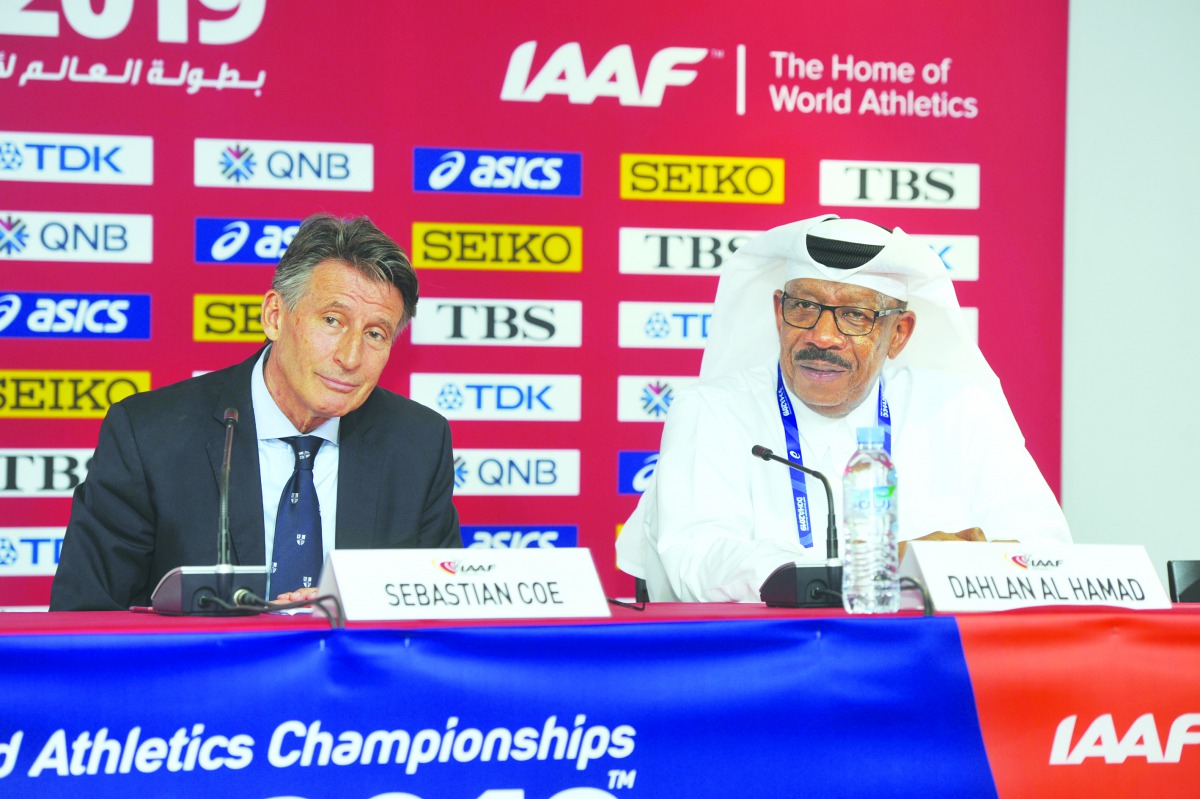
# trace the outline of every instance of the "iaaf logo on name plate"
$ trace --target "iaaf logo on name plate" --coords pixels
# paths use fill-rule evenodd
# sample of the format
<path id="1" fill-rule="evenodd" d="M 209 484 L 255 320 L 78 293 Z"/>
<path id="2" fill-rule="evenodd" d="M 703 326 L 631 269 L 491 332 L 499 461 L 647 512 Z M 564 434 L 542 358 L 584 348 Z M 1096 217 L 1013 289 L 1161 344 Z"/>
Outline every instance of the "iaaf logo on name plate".
<path id="1" fill-rule="evenodd" d="M 75 488 L 86 478 L 93 455 L 93 449 L 43 449 L 23 448 L 19 449 L 0 449 L 0 497 L 71 497 Z"/>
<path id="2" fill-rule="evenodd" d="M 59 262 L 120 263 L 151 263 L 153 251 L 153 230 L 152 217 L 147 215 L 53 212 L 40 212 L 0 209 L 0 260 Z"/>
<path id="3" fill-rule="evenodd" d="M 491 572 L 497 568 L 497 564 L 483 564 L 465 563 L 456 560 L 454 561 L 441 561 L 435 562 L 435 565 L 444 572 L 455 575 L 465 575 Z"/>
<path id="4" fill-rule="evenodd" d="M 0 527 L 0 577 L 53 576 L 58 565 L 63 539 L 63 527 L 38 527 L 6 528 Z"/>
<path id="5" fill-rule="evenodd" d="M 153 141 L 151 137 L 0 131 L 0 180 L 62 183 L 151 185 L 153 181 Z"/>
<path id="6" fill-rule="evenodd" d="M 416 147 L 414 151 L 414 190 L 428 192 L 569 196 L 578 197 L 582 192 L 582 157 L 580 153 L 467 149 L 451 149 Z"/>
<path id="7" fill-rule="evenodd" d="M 373 145 L 356 143 L 310 142 L 236 139 L 198 139 L 194 141 L 194 182 L 196 186 L 230 188 L 309 189 L 343 191 L 372 191 L 374 186 Z"/>
<path id="8" fill-rule="evenodd" d="M 0 338 L 97 339 L 145 340 L 150 338 L 150 295 L 80 294 L 12 292 L 0 294 Z"/>
<path id="9" fill-rule="evenodd" d="M 821 160 L 819 167 L 819 201 L 822 206 L 855 206 L 978 209 L 980 205 L 980 165 L 968 163 L 935 163 Z"/>
<path id="10" fill-rule="evenodd" d="M 582 302 L 575 300 L 544 300 L 433 298 L 422 297 L 421 312 L 413 319 L 410 329 L 413 344 L 525 347 L 580 347 L 582 340 Z"/>
<path id="11" fill-rule="evenodd" d="M 530 549 L 569 547 L 577 547 L 578 527 L 574 525 L 482 525 L 470 526 L 464 525 L 461 529 L 463 543 L 466 548 L 481 549 Z"/>
<path id="12" fill-rule="evenodd" d="M 618 309 L 619 346 L 623 348 L 681 348 L 702 349 L 706 344 L 713 307 L 711 303 L 680 303 L 620 302 Z"/>
<path id="13" fill-rule="evenodd" d="M 623 495 L 644 493 L 650 485 L 654 475 L 659 457 L 659 451 L 620 451 L 618 455 L 618 493 Z"/>
<path id="14" fill-rule="evenodd" d="M 681 389 L 696 382 L 698 378 L 678 376 L 665 377 L 641 376 L 618 376 L 618 420 L 624 422 L 660 422 L 664 420 L 668 410 Z"/>
<path id="15" fill-rule="evenodd" d="M 579 375 L 412 373 L 410 381 L 410 398 L 435 410 L 449 419 L 493 421 L 576 421 L 580 419 L 581 395 L 581 379 Z"/>
<path id="16" fill-rule="evenodd" d="M 291 219 L 205 218 L 195 218 L 195 262 L 200 263 L 222 263 L 276 265 L 298 230 L 301 220 Z"/>
<path id="17" fill-rule="evenodd" d="M 519 44 L 511 53 L 500 94 L 500 100 L 516 102 L 541 102 L 549 95 L 565 96 L 572 105 L 590 105 L 600 98 L 614 98 L 621 106 L 660 107 L 668 87 L 687 87 L 697 78 L 698 71 L 689 67 L 699 64 L 709 55 L 709 49 L 693 47 L 666 47 L 655 52 L 650 58 L 644 78 L 638 74 L 632 47 L 627 44 L 617 45 L 592 61 L 589 69 L 580 42 L 568 42 L 557 47 L 535 71 L 534 66 L 540 44 L 535 40 Z"/>
<path id="18" fill-rule="evenodd" d="M 928 245 L 944 264 L 952 280 L 959 281 L 975 281 L 979 279 L 979 237 L 972 235 L 923 235 L 911 234 L 914 240 Z"/>
<path id="19" fill-rule="evenodd" d="M 619 269 L 620 273 L 643 274 L 693 275 L 719 275 L 721 266 L 740 247 L 756 235 L 755 231 L 635 228 L 624 228 L 619 229 Z"/>
<path id="20" fill-rule="evenodd" d="M 454 452 L 455 496 L 577 496 L 580 489 L 580 450 L 524 449 L 461 449 Z"/>
<path id="21" fill-rule="evenodd" d="M 1061 558 L 1041 558 L 1024 553 L 1006 555 L 1009 561 L 1021 569 L 1032 570 L 1052 570 L 1060 568 L 1064 565 L 1065 560 Z"/>

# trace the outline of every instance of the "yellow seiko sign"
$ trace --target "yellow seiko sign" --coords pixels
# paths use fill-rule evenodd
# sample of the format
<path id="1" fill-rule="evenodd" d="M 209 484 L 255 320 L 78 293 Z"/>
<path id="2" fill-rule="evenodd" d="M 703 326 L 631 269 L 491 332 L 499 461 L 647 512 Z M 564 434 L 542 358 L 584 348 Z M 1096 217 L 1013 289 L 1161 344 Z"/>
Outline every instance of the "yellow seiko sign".
<path id="1" fill-rule="evenodd" d="M 265 336 L 261 322 L 261 314 L 263 295 L 233 295 L 199 294 L 194 296 L 193 337 L 195 341 L 239 342 L 264 342 Z"/>
<path id="2" fill-rule="evenodd" d="M 750 158 L 656 154 L 621 154 L 620 198 L 627 199 L 736 203 L 782 204 L 784 200 L 784 160 L 777 158 Z"/>
<path id="3" fill-rule="evenodd" d="M 0 418 L 103 418 L 111 405 L 133 394 L 150 390 L 150 373 L 146 371 L 5 370 L 0 370 Z"/>
<path id="4" fill-rule="evenodd" d="M 489 224 L 443 223 L 413 222 L 413 265 L 421 268 L 469 270 L 548 272 L 578 273 L 582 271 L 582 231 L 581 227 Z"/>

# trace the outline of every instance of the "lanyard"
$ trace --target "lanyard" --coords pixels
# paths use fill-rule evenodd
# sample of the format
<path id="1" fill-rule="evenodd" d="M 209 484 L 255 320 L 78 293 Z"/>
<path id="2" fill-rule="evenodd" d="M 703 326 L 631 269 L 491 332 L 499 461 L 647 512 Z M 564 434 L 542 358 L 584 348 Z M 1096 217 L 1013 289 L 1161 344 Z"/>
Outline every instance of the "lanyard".
<path id="1" fill-rule="evenodd" d="M 777 366 L 777 401 L 784 430 L 789 459 L 803 465 L 798 426 L 793 408 L 783 381 L 781 367 Z M 807 486 L 804 473 L 791 468 L 790 474 L 796 517 L 797 528 L 801 545 L 809 549 L 813 546 L 808 500 Z M 878 397 L 878 423 L 885 431 L 884 450 L 890 454 L 891 438 L 890 409 L 884 396 L 884 387 L 882 377 L 879 382 Z"/>

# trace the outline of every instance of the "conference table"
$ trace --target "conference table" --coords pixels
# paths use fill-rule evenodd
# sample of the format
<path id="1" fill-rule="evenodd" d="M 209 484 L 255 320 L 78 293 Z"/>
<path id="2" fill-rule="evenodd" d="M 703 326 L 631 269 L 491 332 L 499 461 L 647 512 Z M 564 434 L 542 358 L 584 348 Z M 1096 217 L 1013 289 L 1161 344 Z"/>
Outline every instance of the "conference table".
<path id="1" fill-rule="evenodd" d="M 354 623 L 334 630 L 323 616 L 167 617 L 144 613 L 0 613 L 0 797 L 300 797 L 307 799 L 601 799 L 804 796 L 869 797 L 1193 796 L 1200 792 L 1200 605 L 1148 611 L 1097 608 L 1020 610 L 986 614 L 850 617 L 838 610 L 791 610 L 752 604 L 651 604 L 641 611 L 614 605 L 610 618 L 508 622 Z"/>

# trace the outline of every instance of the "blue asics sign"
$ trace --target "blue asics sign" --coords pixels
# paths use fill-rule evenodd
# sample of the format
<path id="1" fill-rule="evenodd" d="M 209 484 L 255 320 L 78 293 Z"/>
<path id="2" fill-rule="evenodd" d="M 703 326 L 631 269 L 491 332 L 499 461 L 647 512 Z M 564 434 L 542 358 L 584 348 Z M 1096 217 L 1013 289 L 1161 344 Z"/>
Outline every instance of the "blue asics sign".
<path id="1" fill-rule="evenodd" d="M 464 548 L 539 548 L 572 547 L 577 546 L 578 527 L 574 525 L 564 525 L 552 526 L 544 525 L 468 526 L 464 525 L 461 529 Z"/>
<path id="2" fill-rule="evenodd" d="M 0 294 L 0 338 L 138 339 L 150 339 L 150 295 L 9 292 Z"/>
<path id="3" fill-rule="evenodd" d="M 641 494 L 648 488 L 656 467 L 659 455 L 659 451 L 620 451 L 618 455 L 618 494 Z"/>
<path id="4" fill-rule="evenodd" d="M 301 220 L 289 219 L 259 219 L 195 218 L 195 262 L 200 263 L 223 263 L 276 265 L 281 255 L 298 230 Z"/>
<path id="5" fill-rule="evenodd" d="M 582 196 L 582 157 L 580 153 L 434 148 L 414 148 L 414 187 L 415 191 L 529 195 Z"/>

